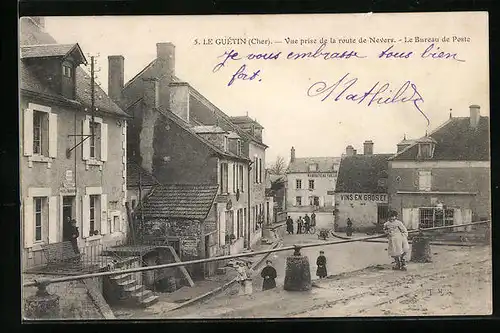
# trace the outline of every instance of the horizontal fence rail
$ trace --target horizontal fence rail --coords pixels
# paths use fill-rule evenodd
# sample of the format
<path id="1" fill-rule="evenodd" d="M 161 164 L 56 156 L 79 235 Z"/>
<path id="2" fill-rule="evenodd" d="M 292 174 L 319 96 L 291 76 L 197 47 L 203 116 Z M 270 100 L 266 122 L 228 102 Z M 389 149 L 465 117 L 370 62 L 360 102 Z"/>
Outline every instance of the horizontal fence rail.
<path id="1" fill-rule="evenodd" d="M 295 245 L 273 249 L 253 252 L 222 256 L 217 257 L 180 262 L 128 269 L 114 271 L 93 273 L 58 278 L 50 279 L 40 279 L 24 284 L 23 287 L 39 286 L 37 287 L 42 288 L 50 284 L 85 279 L 97 277 L 108 276 L 147 271 L 158 269 L 179 267 L 189 265 L 247 257 L 251 257 L 264 254 L 287 251 L 293 250 L 298 251 L 303 248 L 307 248 L 355 242 L 361 242 L 363 241 L 388 237 L 384 234 L 378 235 L 358 238 L 354 239 L 331 241 L 327 241 L 315 243 L 299 245 Z M 488 223 L 491 221 L 489 220 L 484 220 L 465 224 L 445 226 L 435 227 L 408 231 L 409 234 L 418 233 L 424 233 L 428 231 L 432 231 L 445 229 L 458 228 Z"/>

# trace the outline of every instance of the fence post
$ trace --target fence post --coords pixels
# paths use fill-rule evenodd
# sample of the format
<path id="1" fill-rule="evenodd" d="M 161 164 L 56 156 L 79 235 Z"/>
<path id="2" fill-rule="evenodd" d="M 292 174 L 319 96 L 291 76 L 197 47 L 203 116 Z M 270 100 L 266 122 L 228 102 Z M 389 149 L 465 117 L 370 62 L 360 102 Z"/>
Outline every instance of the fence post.
<path id="1" fill-rule="evenodd" d="M 284 290 L 291 291 L 306 291 L 311 290 L 312 286 L 309 262 L 307 256 L 303 256 L 300 252 L 301 246 L 294 245 L 295 249 L 292 256 L 287 257 L 286 266 L 284 286 Z"/>
<path id="2" fill-rule="evenodd" d="M 37 290 L 36 294 L 31 296 L 26 299 L 24 305 L 25 319 L 60 319 L 59 296 L 54 294 L 49 294 L 47 290 L 48 281 L 40 280 L 36 281 L 38 290 Z"/>

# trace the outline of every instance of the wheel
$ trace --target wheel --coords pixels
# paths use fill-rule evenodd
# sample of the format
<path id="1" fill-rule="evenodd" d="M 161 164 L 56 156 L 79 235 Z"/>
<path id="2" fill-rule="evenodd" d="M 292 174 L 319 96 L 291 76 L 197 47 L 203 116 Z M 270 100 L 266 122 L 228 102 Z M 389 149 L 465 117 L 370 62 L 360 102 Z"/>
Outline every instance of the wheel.
<path id="1" fill-rule="evenodd" d="M 311 234 L 315 234 L 316 231 L 314 226 L 311 226 L 309 230 L 309 231 Z"/>

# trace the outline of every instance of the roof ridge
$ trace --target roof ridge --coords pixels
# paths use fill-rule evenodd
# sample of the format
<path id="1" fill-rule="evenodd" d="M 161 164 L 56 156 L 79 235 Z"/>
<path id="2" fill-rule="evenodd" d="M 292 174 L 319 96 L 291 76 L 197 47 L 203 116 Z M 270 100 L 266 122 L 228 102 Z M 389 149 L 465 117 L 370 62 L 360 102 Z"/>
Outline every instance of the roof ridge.
<path id="1" fill-rule="evenodd" d="M 157 61 L 157 58 L 155 58 L 149 63 L 139 72 L 132 78 L 123 85 L 122 91 L 125 89 L 134 81 L 139 77 Z"/>

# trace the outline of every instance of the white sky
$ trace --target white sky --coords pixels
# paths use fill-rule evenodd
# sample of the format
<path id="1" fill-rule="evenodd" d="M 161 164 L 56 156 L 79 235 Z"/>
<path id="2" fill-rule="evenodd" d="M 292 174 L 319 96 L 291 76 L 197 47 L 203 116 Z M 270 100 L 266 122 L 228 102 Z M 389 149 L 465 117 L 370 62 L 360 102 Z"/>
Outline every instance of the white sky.
<path id="1" fill-rule="evenodd" d="M 361 153 L 363 140 L 373 140 L 375 153 L 394 152 L 404 133 L 410 138 L 422 136 L 448 119 L 450 107 L 454 116 L 468 116 L 470 103 L 481 105 L 481 115 L 489 115 L 488 43 L 487 16 L 483 13 L 442 13 L 438 14 L 301 15 L 199 16 L 46 17 L 46 30 L 60 43 L 79 43 L 85 53 L 100 54 L 98 61 L 101 70 L 99 76 L 102 87 L 107 91 L 107 55 L 121 55 L 125 56 L 125 83 L 156 57 L 156 42 L 173 42 L 176 46 L 176 75 L 189 83 L 228 115 L 233 116 L 248 114 L 264 126 L 264 140 L 269 147 L 266 160 L 269 164 L 280 154 L 288 161 L 291 146 L 295 146 L 297 157 L 316 156 L 339 156 L 350 143 Z M 285 60 L 289 51 L 304 52 L 315 51 L 320 44 L 302 46 L 286 45 L 284 38 L 357 37 L 390 37 L 391 38 L 460 36 L 472 38 L 470 43 L 436 43 L 443 50 L 458 54 L 466 62 L 438 59 L 422 59 L 419 55 L 430 43 L 395 44 L 394 50 L 418 53 L 410 59 L 378 59 L 376 55 L 390 44 L 328 44 L 324 51 L 339 52 L 353 50 L 367 57 L 363 59 L 345 59 L 325 60 L 321 59 Z M 378 81 L 390 83 L 396 90 L 408 79 L 416 85 L 425 102 L 420 105 L 431 121 L 429 128 L 425 119 L 410 102 L 368 107 L 366 102 L 359 105 L 345 100 L 334 102 L 332 97 L 324 102 L 307 96 L 306 91 L 315 82 L 324 81 L 332 85 L 348 72 L 359 79 L 357 83 L 349 92 L 364 93 Z M 193 38 L 220 38 L 241 37 L 280 40 L 284 43 L 268 46 L 224 45 L 193 46 Z M 232 48 L 243 55 L 253 52 L 283 52 L 279 60 L 243 60 L 230 62 L 219 72 L 213 73 L 212 68 L 220 61 L 217 57 Z M 260 69 L 262 81 L 237 81 L 229 88 L 226 84 L 242 64 L 246 64 L 250 72 Z"/>

